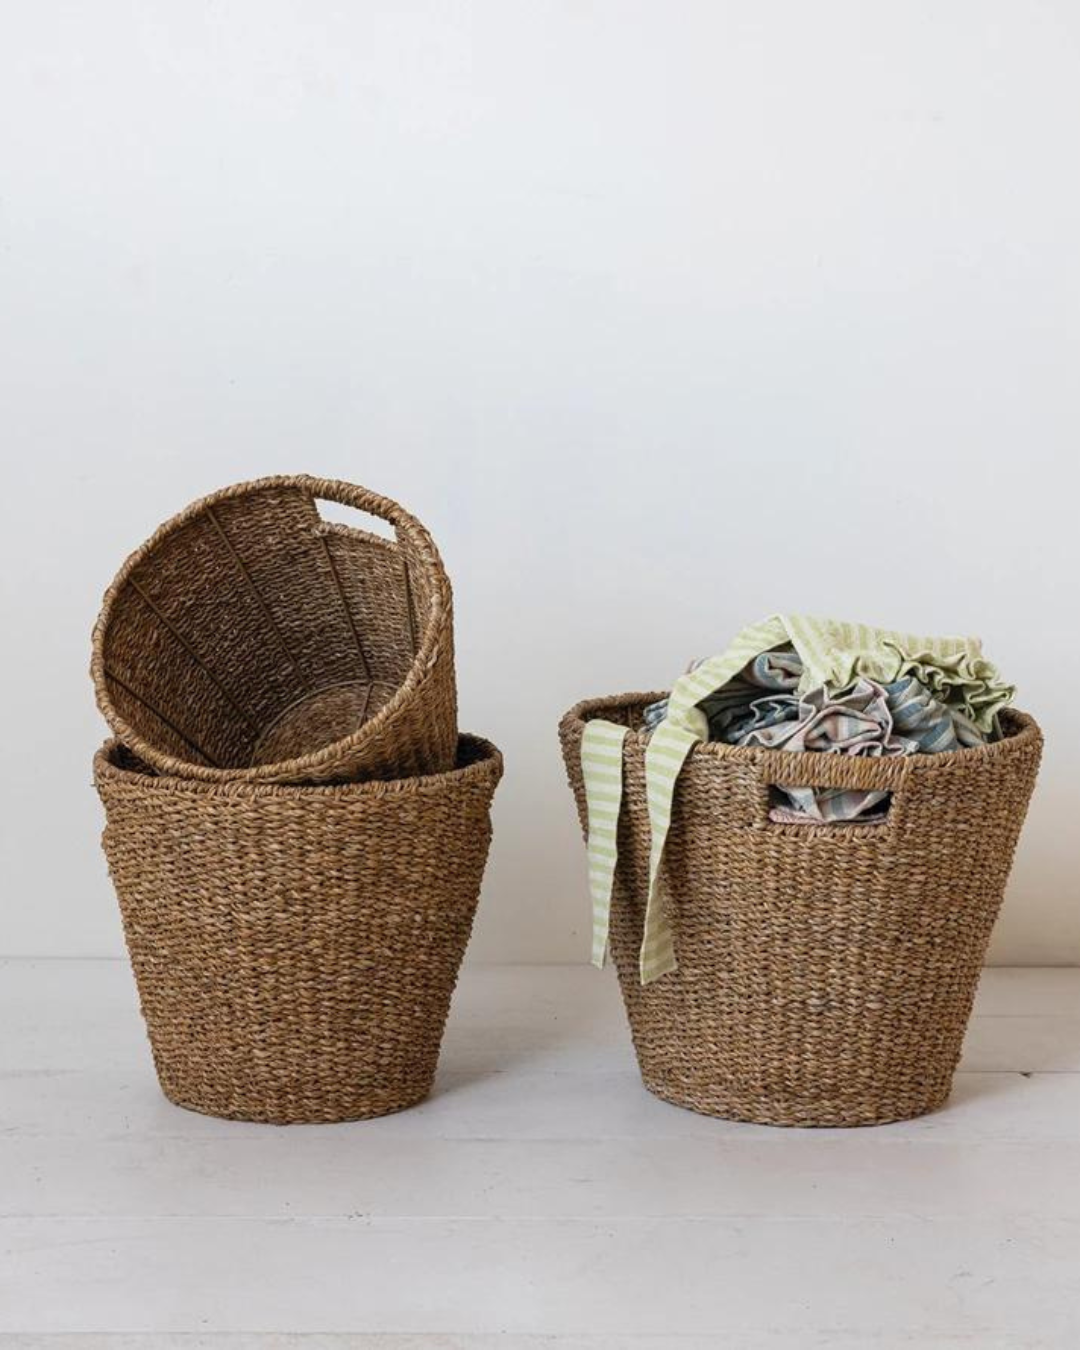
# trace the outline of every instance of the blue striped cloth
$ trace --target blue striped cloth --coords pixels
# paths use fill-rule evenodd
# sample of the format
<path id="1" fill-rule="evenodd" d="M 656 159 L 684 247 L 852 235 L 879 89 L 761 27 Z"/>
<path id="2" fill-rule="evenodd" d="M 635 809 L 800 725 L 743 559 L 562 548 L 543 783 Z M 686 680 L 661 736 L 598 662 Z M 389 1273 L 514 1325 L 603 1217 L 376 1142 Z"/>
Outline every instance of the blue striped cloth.
<path id="1" fill-rule="evenodd" d="M 825 685 L 800 696 L 796 691 L 803 672 L 803 661 L 796 651 L 784 648 L 759 654 L 736 676 L 699 705 L 708 722 L 710 739 L 765 748 L 855 754 L 939 753 L 986 742 L 987 738 L 959 707 L 950 707 L 913 673 L 884 684 L 862 677 L 832 692 Z M 795 818 L 831 823 L 859 818 L 879 805 L 885 794 L 809 788 L 785 790 L 788 800 L 773 812 L 777 820 L 791 821 Z M 645 726 L 651 730 L 664 719 L 668 707 L 666 698 L 644 709 Z"/>

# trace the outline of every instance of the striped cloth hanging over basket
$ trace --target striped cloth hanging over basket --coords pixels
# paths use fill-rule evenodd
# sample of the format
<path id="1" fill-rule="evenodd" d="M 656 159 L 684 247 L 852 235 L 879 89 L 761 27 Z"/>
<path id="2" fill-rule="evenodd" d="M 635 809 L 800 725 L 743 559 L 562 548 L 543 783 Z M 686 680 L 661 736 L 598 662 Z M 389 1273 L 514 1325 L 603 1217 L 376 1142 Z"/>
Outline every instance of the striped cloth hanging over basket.
<path id="1" fill-rule="evenodd" d="M 473 920 L 491 836 L 490 805 L 502 772 L 502 756 L 487 740 L 463 735 L 452 770 L 435 775 L 332 786 L 281 786 L 240 781 L 224 784 L 160 775 L 114 741 L 94 759 L 95 782 L 107 814 L 103 843 L 120 905 L 125 933 L 162 1090 L 176 1104 L 216 1116 L 277 1123 L 338 1121 L 376 1116 L 414 1105 L 430 1092 L 447 1012 Z"/>
<path id="2" fill-rule="evenodd" d="M 157 771 L 209 782 L 293 783 L 342 781 L 439 772 L 452 768 L 458 737 L 450 585 L 436 547 L 426 529 L 396 503 L 360 487 L 310 476 L 280 476 L 229 487 L 194 503 L 163 526 L 127 560 L 106 594 L 93 637 L 92 673 L 100 709 L 120 741 Z M 390 523 L 395 539 L 321 518 L 318 501 L 334 501 Z"/>
<path id="3" fill-rule="evenodd" d="M 652 692 L 585 701 L 569 711 L 560 724 L 561 746 L 583 829 L 588 834 L 589 812 L 581 745 L 591 721 L 610 723 L 592 750 L 618 791 L 606 788 L 602 771 L 593 790 L 605 847 L 592 850 L 593 895 L 610 898 L 610 941 L 644 1084 L 672 1103 L 713 1115 L 776 1125 L 857 1126 L 913 1117 L 941 1106 L 949 1092 L 986 950 L 1038 770 L 1043 737 L 1031 716 L 1006 709 L 1001 714 L 1001 741 L 948 753 L 876 759 L 748 748 L 701 740 L 686 747 L 670 808 L 664 799 L 665 843 L 658 861 L 651 826 L 643 709 L 664 695 Z M 891 795 L 885 822 L 842 826 L 776 823 L 769 816 L 770 790 L 794 785 L 882 791 Z M 642 961 L 653 956 L 643 944 L 650 898 L 663 907 L 664 973 L 642 983 Z M 607 911 L 595 915 L 600 960 L 607 935 Z M 658 863 L 662 887 L 649 885 Z"/>

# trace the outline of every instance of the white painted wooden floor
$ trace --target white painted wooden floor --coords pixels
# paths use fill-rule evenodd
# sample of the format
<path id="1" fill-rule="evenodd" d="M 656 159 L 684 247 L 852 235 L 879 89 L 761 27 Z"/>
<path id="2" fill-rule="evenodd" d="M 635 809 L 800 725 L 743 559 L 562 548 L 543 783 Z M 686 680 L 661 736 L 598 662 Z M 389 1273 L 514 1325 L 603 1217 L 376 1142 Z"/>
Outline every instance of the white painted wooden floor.
<path id="1" fill-rule="evenodd" d="M 933 1117 L 865 1131 L 791 1131 L 713 1121 L 661 1103 L 640 1087 L 613 977 L 580 967 L 469 968 L 454 1003 L 436 1095 L 419 1109 L 368 1123 L 287 1129 L 222 1122 L 172 1108 L 159 1094 L 124 962 L 5 962 L 0 965 L 0 1345 L 5 1350 L 247 1350 L 251 1346 L 312 1350 L 617 1350 L 729 1346 L 739 1350 L 936 1350 L 1080 1347 L 1080 970 L 988 970 L 951 1105 Z"/>

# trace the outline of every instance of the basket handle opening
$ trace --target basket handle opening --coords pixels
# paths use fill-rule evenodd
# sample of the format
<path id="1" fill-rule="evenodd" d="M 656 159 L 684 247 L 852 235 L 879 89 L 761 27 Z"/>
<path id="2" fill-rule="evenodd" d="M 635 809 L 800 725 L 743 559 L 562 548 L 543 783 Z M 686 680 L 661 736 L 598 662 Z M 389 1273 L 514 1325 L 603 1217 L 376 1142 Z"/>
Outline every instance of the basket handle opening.
<path id="1" fill-rule="evenodd" d="M 389 521 L 380 516 L 372 514 L 354 506 L 325 498 L 314 498 L 314 505 L 321 521 L 332 524 L 346 526 L 394 542 L 398 538 L 395 526 Z"/>
<path id="2" fill-rule="evenodd" d="M 771 824 L 785 824 L 812 825 L 828 830 L 856 825 L 883 826 L 888 825 L 893 803 L 892 791 L 856 792 L 852 800 L 842 805 L 834 795 L 834 791 L 850 791 L 844 789 L 824 790 L 826 796 L 819 795 L 823 790 L 804 787 L 795 782 L 768 786 L 768 819 Z M 845 814 L 858 807 L 858 815 Z"/>
<path id="3" fill-rule="evenodd" d="M 819 803 L 815 809 L 812 794 L 824 791 L 826 802 L 835 792 L 854 793 L 864 797 L 867 811 L 876 818 L 871 823 L 883 831 L 896 824 L 902 816 L 912 756 L 883 758 L 777 751 L 768 753 L 757 774 L 755 824 L 774 826 L 794 821 L 778 820 L 771 814 L 775 808 L 800 803 L 812 811 L 820 808 L 827 817 L 830 808 Z M 839 822 L 815 819 L 814 824 L 819 828 L 832 831 L 839 828 Z"/>

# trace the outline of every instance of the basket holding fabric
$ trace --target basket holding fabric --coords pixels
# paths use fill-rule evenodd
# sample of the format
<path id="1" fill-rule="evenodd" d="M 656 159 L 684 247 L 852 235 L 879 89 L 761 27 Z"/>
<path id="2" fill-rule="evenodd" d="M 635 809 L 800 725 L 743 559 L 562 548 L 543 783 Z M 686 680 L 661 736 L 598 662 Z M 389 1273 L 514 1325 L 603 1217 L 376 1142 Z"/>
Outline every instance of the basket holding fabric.
<path id="1" fill-rule="evenodd" d="M 973 639 L 923 638 L 784 616 L 747 629 L 724 655 L 691 668 L 666 697 L 634 694 L 583 702 L 559 726 L 564 756 L 588 845 L 594 963 L 602 965 L 610 938 L 644 1083 L 668 1101 L 712 1114 L 773 1124 L 858 1125 L 907 1118 L 939 1107 L 948 1094 L 988 942 L 1040 762 L 1042 737 L 1033 719 L 1008 707 L 1012 695 Z"/>
<path id="2" fill-rule="evenodd" d="M 1012 699 L 1013 688 L 1001 682 L 994 667 L 976 652 L 974 639 L 934 639 L 943 655 L 908 656 L 894 638 L 857 650 L 853 660 L 832 666 L 842 675 L 871 664 L 878 671 L 894 667 L 898 677 L 883 682 L 860 672 L 845 685 L 819 684 L 806 691 L 806 665 L 792 644 L 755 656 L 740 672 L 698 705 L 708 724 L 708 739 L 730 744 L 791 751 L 881 756 L 942 752 L 991 743 L 1000 737 L 999 711 Z M 772 818 L 787 823 L 833 823 L 857 819 L 872 823 L 884 818 L 877 809 L 885 795 L 822 789 L 780 788 Z M 663 723 L 669 707 L 666 697 L 644 708 L 643 722 L 650 731 Z M 697 671 L 705 662 L 695 661 L 689 670 Z"/>
<path id="3" fill-rule="evenodd" d="M 676 968 L 677 960 L 662 902 L 660 867 L 670 821 L 672 799 L 685 756 L 700 741 L 876 758 L 935 752 L 991 743 L 1000 736 L 1000 714 L 1015 694 L 983 655 L 978 638 L 920 636 L 828 619 L 780 614 L 744 629 L 721 656 L 694 663 L 665 699 L 650 704 L 641 714 L 645 727 L 653 732 L 647 754 L 651 826 L 649 904 L 640 973 L 646 982 Z M 604 809 L 612 728 L 592 726 L 582 746 L 582 767 L 590 798 L 588 841 L 594 913 L 604 913 L 610 903 L 613 820 Z M 862 818 L 873 822 L 872 812 L 888 799 L 885 789 L 781 783 L 774 786 L 772 808 L 780 823 L 833 823 Z M 594 932 L 594 961 L 602 957 L 603 943 Z"/>

